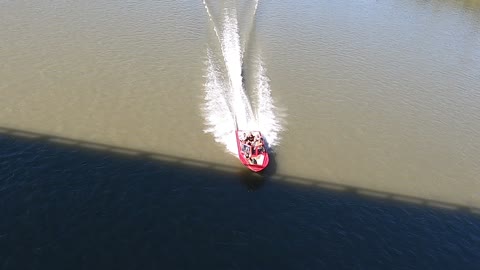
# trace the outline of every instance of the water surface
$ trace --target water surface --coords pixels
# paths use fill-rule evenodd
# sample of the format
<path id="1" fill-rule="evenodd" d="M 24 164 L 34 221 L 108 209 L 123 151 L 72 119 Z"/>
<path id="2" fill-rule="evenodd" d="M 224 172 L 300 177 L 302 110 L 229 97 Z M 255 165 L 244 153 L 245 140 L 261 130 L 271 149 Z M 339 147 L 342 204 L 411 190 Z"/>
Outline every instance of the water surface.
<path id="1" fill-rule="evenodd" d="M 472 269 L 479 263 L 478 212 L 480 205 L 480 29 L 480 7 L 477 1 L 311 1 L 122 1 L 115 3 L 92 1 L 2 1 L 0 12 L 0 199 L 1 209 L 6 209 L 0 225 L 0 244 L 0 266 L 6 269 L 72 266 L 91 268 L 94 261 L 107 268 L 124 265 L 137 266 L 140 257 L 146 268 L 201 265 L 206 267 L 245 268 L 284 266 L 289 268 L 446 269 Z M 258 128 L 265 133 L 274 153 L 272 165 L 262 184 L 244 187 L 241 180 L 247 177 L 232 152 L 234 120 L 243 128 Z"/>

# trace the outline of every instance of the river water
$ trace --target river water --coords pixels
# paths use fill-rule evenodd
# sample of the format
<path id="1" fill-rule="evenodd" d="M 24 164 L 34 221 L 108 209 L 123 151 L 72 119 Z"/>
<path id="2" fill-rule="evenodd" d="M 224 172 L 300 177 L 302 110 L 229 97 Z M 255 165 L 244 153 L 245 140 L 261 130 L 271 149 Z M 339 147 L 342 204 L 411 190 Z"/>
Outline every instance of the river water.
<path id="1" fill-rule="evenodd" d="M 473 269 L 480 264 L 480 210 L 480 5 L 479 1 L 413 0 L 363 1 L 245 1 L 94 1 L 0 1 L 0 204 L 3 214 L 0 231 L 0 269 L 86 268 L 189 268 L 195 266 L 233 269 L 282 267 L 296 269 Z M 258 129 L 264 132 L 272 153 L 272 167 L 261 177 L 245 173 L 235 156 L 234 123 L 241 128 Z"/>

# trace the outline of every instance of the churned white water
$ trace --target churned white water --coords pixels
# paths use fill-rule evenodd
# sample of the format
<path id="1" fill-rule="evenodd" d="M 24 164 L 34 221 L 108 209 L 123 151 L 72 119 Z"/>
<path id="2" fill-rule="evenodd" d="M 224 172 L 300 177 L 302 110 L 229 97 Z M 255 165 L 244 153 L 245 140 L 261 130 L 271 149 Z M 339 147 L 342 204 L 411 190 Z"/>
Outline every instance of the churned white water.
<path id="1" fill-rule="evenodd" d="M 277 111 L 271 93 L 268 77 L 260 55 L 255 56 L 255 65 L 256 75 L 251 79 L 255 80 L 254 88 L 251 96 L 247 96 L 243 82 L 242 71 L 247 35 L 242 43 L 240 36 L 236 7 L 225 7 L 220 28 L 215 18 L 211 14 L 208 3 L 204 0 L 204 4 L 217 40 L 213 40 L 207 51 L 205 93 L 205 102 L 203 106 L 206 127 L 205 132 L 211 133 L 217 142 L 223 144 L 228 152 L 233 154 L 237 153 L 234 131 L 238 129 L 243 130 L 258 130 L 262 132 L 270 147 L 279 143 L 279 134 L 282 128 L 280 115 Z M 210 47 L 219 45 L 222 57 L 217 56 Z M 258 6 L 258 1 L 256 1 L 251 20 L 253 22 Z"/>

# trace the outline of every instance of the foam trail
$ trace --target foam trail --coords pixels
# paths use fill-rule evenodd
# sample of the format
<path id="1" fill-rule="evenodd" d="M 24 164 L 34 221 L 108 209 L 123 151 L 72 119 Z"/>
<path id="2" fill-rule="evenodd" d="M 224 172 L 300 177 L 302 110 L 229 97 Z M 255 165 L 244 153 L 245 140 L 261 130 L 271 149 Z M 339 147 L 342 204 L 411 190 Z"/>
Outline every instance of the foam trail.
<path id="1" fill-rule="evenodd" d="M 247 46 L 249 39 L 248 40 L 249 34 L 253 31 L 251 31 L 253 27 L 256 16 L 257 11 L 259 3 L 259 0 L 255 0 L 255 5 L 253 11 L 253 16 L 252 14 L 250 23 L 247 28 L 248 28 L 247 35 L 244 37 L 242 47 L 241 58 L 243 59 Z"/>
<path id="2" fill-rule="evenodd" d="M 212 133 L 216 142 L 223 144 L 229 153 L 237 155 L 237 147 L 234 134 L 236 121 L 239 129 L 250 130 L 260 130 L 264 135 L 269 146 L 276 146 L 279 141 L 279 133 L 282 129 L 281 120 L 278 116 L 278 109 L 274 106 L 268 78 L 260 56 L 259 55 L 256 67 L 257 72 L 253 79 L 255 80 L 254 95 L 257 107 L 255 113 L 244 88 L 242 74 L 244 48 L 241 43 L 236 8 L 225 8 L 223 25 L 220 30 L 216 26 L 207 4 L 204 0 L 204 5 L 213 24 L 213 29 L 220 45 L 221 56 L 217 57 L 209 47 L 207 51 L 205 93 L 205 101 L 203 108 L 206 124 L 205 132 Z M 253 18 L 255 15 L 258 4 L 256 0 Z"/>
<path id="3" fill-rule="evenodd" d="M 255 0 L 256 4 L 255 2 L 255 6 L 253 16 L 254 18 L 256 15 L 256 13 L 258 8 L 259 0 Z"/>
<path id="4" fill-rule="evenodd" d="M 269 83 L 269 79 L 266 74 L 266 69 L 263 64 L 262 60 L 259 56 L 256 62 L 257 64 L 257 73 L 255 77 L 256 84 L 255 88 L 257 101 L 257 116 L 256 118 L 259 126 L 262 127 L 262 131 L 270 148 L 271 147 L 277 146 L 280 140 L 279 133 L 283 130 L 282 123 L 284 120 L 284 116 L 274 104 L 274 101 L 271 95 L 271 91 Z"/>
<path id="5" fill-rule="evenodd" d="M 225 12 L 225 25 L 223 33 L 222 48 L 229 78 L 230 80 L 231 97 L 233 110 L 237 121 L 239 129 L 251 129 L 257 126 L 252 124 L 254 119 L 253 115 L 253 111 L 243 88 L 242 75 L 242 65 L 240 41 L 238 30 L 238 24 L 235 13 L 226 9 Z"/>
<path id="6" fill-rule="evenodd" d="M 258 128 L 258 125 L 252 125 L 253 119 L 253 111 L 243 88 L 241 72 L 243 53 L 240 46 L 240 38 L 238 28 L 238 22 L 236 16 L 236 10 L 225 9 L 225 19 L 223 33 L 221 36 L 216 26 L 206 0 L 202 0 L 210 20 L 213 24 L 213 29 L 221 46 L 221 50 L 223 55 L 230 81 L 230 92 L 229 96 L 232 103 L 233 112 L 239 127 L 246 129 Z M 256 0 L 255 12 L 258 4 L 258 0 Z"/>
<path id="7" fill-rule="evenodd" d="M 213 25 L 213 29 L 216 35 L 219 42 L 221 43 L 221 39 L 214 20 L 207 3 L 206 4 L 206 0 L 203 0 L 203 3 L 209 17 L 209 19 L 212 23 Z"/>
<path id="8" fill-rule="evenodd" d="M 224 83 L 225 79 L 223 78 L 222 74 L 217 65 L 215 65 L 213 54 L 209 48 L 207 54 L 207 70 L 205 87 L 206 91 L 204 109 L 203 109 L 207 127 L 204 131 L 213 134 L 216 142 L 221 143 L 226 147 L 227 151 L 233 154 L 237 154 L 237 148 L 233 131 L 235 130 L 235 126 L 233 117 L 225 91 L 227 87 Z"/>

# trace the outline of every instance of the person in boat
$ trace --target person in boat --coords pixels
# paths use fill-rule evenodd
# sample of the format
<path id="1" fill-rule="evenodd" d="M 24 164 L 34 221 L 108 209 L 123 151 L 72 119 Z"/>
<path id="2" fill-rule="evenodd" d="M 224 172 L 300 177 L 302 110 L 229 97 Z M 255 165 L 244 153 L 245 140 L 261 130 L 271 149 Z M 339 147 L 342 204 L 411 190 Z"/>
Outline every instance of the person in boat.
<path id="1" fill-rule="evenodd" d="M 260 139 L 260 136 L 261 135 L 257 134 L 256 135 L 253 142 L 254 142 L 254 145 L 256 145 L 258 141 L 259 143 Z"/>
<path id="2" fill-rule="evenodd" d="M 247 161 L 251 164 L 256 164 L 256 160 L 252 157 L 250 152 L 246 152 L 244 156 Z"/>
<path id="3" fill-rule="evenodd" d="M 244 143 L 246 139 L 247 135 L 246 137 L 246 133 L 244 133 L 242 134 L 244 135 L 239 138 L 240 142 Z"/>
<path id="4" fill-rule="evenodd" d="M 257 149 L 259 153 L 262 153 L 264 150 L 264 144 L 263 139 L 261 136 L 257 141 L 256 139 L 255 148 L 256 149 Z"/>
<path id="5" fill-rule="evenodd" d="M 252 145 L 255 139 L 255 138 L 251 132 L 250 131 L 248 135 L 245 139 L 246 144 L 251 145 Z"/>
<path id="6" fill-rule="evenodd" d="M 249 160 L 251 157 L 250 158 L 250 153 L 249 152 L 245 152 L 244 155 L 245 159 Z"/>

